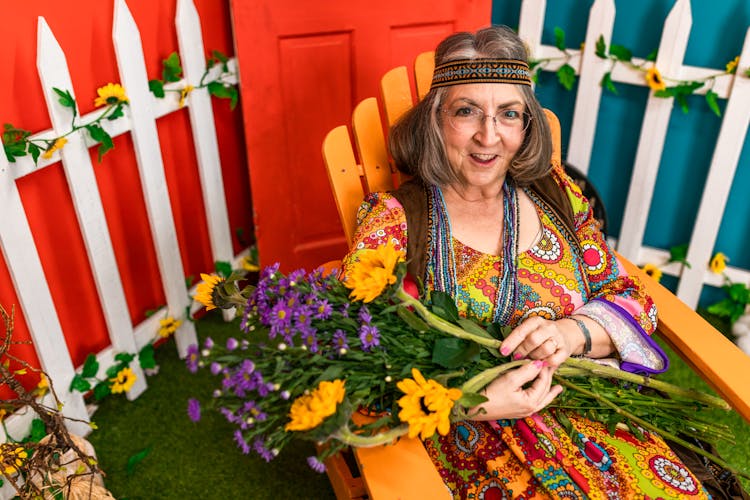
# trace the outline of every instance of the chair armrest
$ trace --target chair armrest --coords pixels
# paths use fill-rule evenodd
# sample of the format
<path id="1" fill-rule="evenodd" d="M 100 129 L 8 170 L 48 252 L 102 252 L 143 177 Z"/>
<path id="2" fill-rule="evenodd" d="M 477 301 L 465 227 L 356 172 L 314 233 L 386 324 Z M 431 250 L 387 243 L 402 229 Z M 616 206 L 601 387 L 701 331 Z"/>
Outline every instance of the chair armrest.
<path id="1" fill-rule="evenodd" d="M 628 260 L 619 255 L 629 274 L 638 276 L 657 305 L 659 321 L 657 332 L 675 352 L 747 421 L 750 422 L 750 383 L 746 382 L 750 374 L 750 357 L 742 351 L 696 312 L 683 302 L 669 290 L 657 282 Z"/>

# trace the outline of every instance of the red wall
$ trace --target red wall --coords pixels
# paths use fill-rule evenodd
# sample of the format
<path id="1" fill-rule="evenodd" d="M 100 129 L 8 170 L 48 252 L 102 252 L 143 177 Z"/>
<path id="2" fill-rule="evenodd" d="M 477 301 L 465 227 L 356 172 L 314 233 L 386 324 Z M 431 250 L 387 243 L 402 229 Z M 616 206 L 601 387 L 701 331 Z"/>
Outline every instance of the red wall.
<path id="1" fill-rule="evenodd" d="M 37 18 L 43 15 L 65 53 L 81 114 L 92 111 L 97 87 L 119 81 L 111 34 L 114 0 L 76 0 L 74 9 L 52 0 L 36 0 L 32 2 L 0 2 L 0 33 L 4 34 L 0 54 L 0 122 L 37 132 L 51 128 L 36 68 Z M 88 354 L 109 346 L 106 328 L 61 163 L 56 164 L 19 179 L 18 186 L 74 365 L 80 365 Z M 115 148 L 98 163 L 93 149 L 92 158 L 132 321 L 137 325 L 149 311 L 165 304 L 130 135 L 115 137 Z M 213 266 L 187 110 L 181 110 L 157 121 L 162 152 L 183 265 L 187 276 L 213 270 Z M 214 99 L 214 108 L 234 250 L 238 253 L 249 241 L 238 241 L 235 231 L 241 228 L 246 240 L 252 237 L 252 212 L 240 109 L 230 111 L 228 101 Z M 140 31 L 149 78 L 161 78 L 161 61 L 178 48 L 174 23 L 176 0 L 126 0 Z M 231 24 L 228 1 L 194 0 L 202 22 L 205 49 L 233 55 Z M 16 304 L 15 341 L 28 341 L 30 337 L 6 263 L 0 258 L 0 303 L 8 310 Z M 32 345 L 14 345 L 11 353 L 38 366 Z M 37 377 L 28 376 L 25 384 L 36 384 Z"/>

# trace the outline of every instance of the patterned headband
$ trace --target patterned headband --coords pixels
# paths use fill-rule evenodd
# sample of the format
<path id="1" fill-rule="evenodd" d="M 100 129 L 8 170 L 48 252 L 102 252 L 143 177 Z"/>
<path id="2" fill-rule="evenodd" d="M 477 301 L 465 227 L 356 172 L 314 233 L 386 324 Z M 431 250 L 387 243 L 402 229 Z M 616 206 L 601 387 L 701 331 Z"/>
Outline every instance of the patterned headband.
<path id="1" fill-rule="evenodd" d="M 446 62 L 435 67 L 431 88 L 448 86 L 467 83 L 505 83 L 531 85 L 531 78 L 528 64 L 522 60 L 510 59 L 463 59 Z"/>

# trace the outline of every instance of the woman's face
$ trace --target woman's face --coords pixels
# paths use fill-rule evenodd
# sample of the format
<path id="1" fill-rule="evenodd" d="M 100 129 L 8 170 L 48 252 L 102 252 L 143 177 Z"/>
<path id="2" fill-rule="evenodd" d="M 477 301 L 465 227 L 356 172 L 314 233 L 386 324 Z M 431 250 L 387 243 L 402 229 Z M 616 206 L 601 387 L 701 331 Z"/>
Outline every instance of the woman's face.
<path id="1" fill-rule="evenodd" d="M 526 106 L 518 85 L 494 83 L 480 83 L 449 86 L 444 100 L 438 112 L 445 144 L 448 161 L 453 169 L 468 187 L 484 187 L 502 184 L 511 161 L 523 142 L 526 122 Z"/>

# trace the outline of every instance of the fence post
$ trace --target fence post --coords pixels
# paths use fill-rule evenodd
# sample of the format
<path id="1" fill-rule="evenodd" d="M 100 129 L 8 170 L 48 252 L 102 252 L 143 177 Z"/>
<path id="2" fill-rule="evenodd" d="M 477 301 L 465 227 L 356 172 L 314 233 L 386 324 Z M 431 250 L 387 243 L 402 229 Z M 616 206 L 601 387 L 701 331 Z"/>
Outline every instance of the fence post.
<path id="1" fill-rule="evenodd" d="M 130 100 L 129 110 L 131 119 L 133 142 L 158 262 L 170 316 L 186 318 L 175 335 L 179 355 L 185 358 L 189 345 L 198 343 L 195 327 L 188 314 L 191 301 L 185 282 L 185 277 L 169 197 L 161 152 L 159 145 L 154 108 L 154 98 L 149 90 L 140 34 L 133 18 L 124 0 L 115 0 L 113 31 L 113 37 L 120 76 Z"/>
<path id="2" fill-rule="evenodd" d="M 89 259 L 112 345 L 116 351 L 137 354 L 132 324 L 113 249 L 88 149 L 81 130 L 67 136 L 68 141 L 60 154 Z M 48 110 L 56 136 L 64 135 L 70 125 L 72 109 L 62 106 L 53 88 L 74 93 L 65 55 L 43 17 L 39 17 L 38 25 L 38 43 L 37 66 Z M 137 398 L 147 387 L 144 374 L 136 358 L 130 366 L 136 377 L 135 383 L 125 396 L 131 400 Z M 75 105 L 76 116 L 80 116 L 77 105 Z"/>
<path id="3" fill-rule="evenodd" d="M 623 256 L 637 264 L 650 209 L 657 174 L 673 105 L 673 98 L 655 98 L 652 91 L 648 99 L 642 126 L 624 214 L 617 249 Z M 678 0 L 666 19 L 655 65 L 661 73 L 674 78 L 679 78 L 692 22 L 689 0 Z"/>
<path id="4" fill-rule="evenodd" d="M 567 161 L 584 173 L 588 172 L 595 133 L 602 90 L 600 83 L 608 68 L 610 61 L 597 57 L 595 49 L 598 38 L 602 36 L 607 46 L 610 47 L 615 15 L 615 6 L 613 0 L 596 0 L 590 11 L 584 49 L 581 56 L 581 65 L 572 124 L 568 146 Z"/>
<path id="5" fill-rule="evenodd" d="M 727 103 L 695 223 L 686 258 L 691 264 L 691 268 L 683 267 L 677 291 L 678 297 L 691 307 L 696 308 L 707 271 L 707 266 L 714 248 L 744 142 L 750 118 L 750 79 L 739 75 L 739 68 L 747 68 L 750 64 L 750 31 L 748 29 L 738 65 L 738 74 L 734 75 L 732 88 Z"/>
<path id="6" fill-rule="evenodd" d="M 539 49 L 541 45 L 542 32 L 543 28 L 546 9 L 546 0 L 523 0 L 519 18 L 519 35 L 526 44 L 529 52 L 529 57 L 539 57 Z"/>

